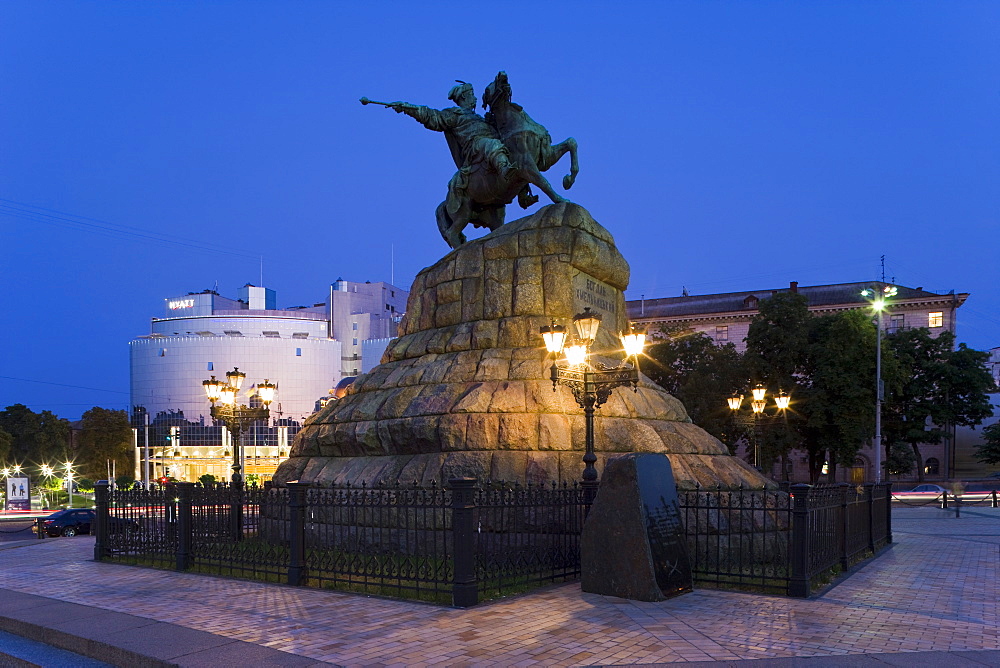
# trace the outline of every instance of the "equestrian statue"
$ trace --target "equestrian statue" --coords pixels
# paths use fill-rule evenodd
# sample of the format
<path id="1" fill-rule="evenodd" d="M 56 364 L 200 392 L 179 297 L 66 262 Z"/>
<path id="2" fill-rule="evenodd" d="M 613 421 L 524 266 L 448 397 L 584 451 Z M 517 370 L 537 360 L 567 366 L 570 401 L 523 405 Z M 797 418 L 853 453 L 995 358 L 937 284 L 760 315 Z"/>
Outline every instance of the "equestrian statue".
<path id="1" fill-rule="evenodd" d="M 459 80 L 447 95 L 457 106 L 440 110 L 404 102 L 378 102 L 362 97 L 361 104 L 378 104 L 410 116 L 429 129 L 444 133 L 457 170 L 449 182 L 446 199 L 437 207 L 436 216 L 439 231 L 450 247 L 457 248 L 467 241 L 463 229 L 469 224 L 494 230 L 504 224 L 505 208 L 516 196 L 521 207 L 526 209 L 539 200 L 531 191 L 530 185 L 535 185 L 555 203 L 565 202 L 542 174 L 568 152 L 571 157 L 570 173 L 563 178 L 563 188 L 570 189 L 579 171 L 576 142 L 573 137 L 553 146 L 549 133 L 511 100 L 511 89 L 505 72 L 500 71 L 485 91 L 483 105 L 488 111 L 485 118 L 476 113 L 477 99 L 471 84 Z"/>

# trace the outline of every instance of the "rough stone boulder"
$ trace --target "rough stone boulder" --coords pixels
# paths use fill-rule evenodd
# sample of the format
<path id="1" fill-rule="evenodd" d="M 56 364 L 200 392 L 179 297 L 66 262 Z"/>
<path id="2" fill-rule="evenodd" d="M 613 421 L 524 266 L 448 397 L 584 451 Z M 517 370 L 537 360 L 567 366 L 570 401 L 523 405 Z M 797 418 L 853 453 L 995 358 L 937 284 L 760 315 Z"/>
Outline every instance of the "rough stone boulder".
<path id="1" fill-rule="evenodd" d="M 617 334 L 628 326 L 623 293 L 629 281 L 629 268 L 610 235 L 583 207 L 569 203 L 549 206 L 464 245 L 418 274 L 412 286 L 400 337 L 390 343 L 379 366 L 358 378 L 346 395 L 309 418 L 293 444 L 292 455 L 277 471 L 275 481 L 334 482 L 442 482 L 459 474 L 488 480 L 578 481 L 583 468 L 584 418 L 568 387 L 553 388 L 539 328 L 554 320 L 568 326 L 573 315 L 588 307 L 604 316 L 594 349 L 613 364 L 621 359 Z M 637 391 L 619 387 L 598 411 L 594 422 L 599 471 L 608 455 L 626 452 L 657 452 L 670 454 L 677 487 L 763 485 L 768 482 L 744 462 L 729 455 L 723 444 L 690 421 L 682 404 L 643 376 Z"/>

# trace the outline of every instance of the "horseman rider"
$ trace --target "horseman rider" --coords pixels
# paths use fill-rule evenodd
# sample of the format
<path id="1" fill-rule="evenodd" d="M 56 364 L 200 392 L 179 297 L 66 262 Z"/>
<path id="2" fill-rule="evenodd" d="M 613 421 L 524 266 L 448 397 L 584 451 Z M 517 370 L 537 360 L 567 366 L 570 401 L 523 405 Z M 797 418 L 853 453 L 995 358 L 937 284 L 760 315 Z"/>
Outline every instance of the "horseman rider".
<path id="1" fill-rule="evenodd" d="M 430 130 L 444 132 L 456 166 L 461 170 L 467 170 L 477 163 L 484 162 L 506 181 L 516 174 L 516 168 L 510 161 L 507 150 L 501 141 L 497 130 L 475 111 L 477 101 L 472 84 L 459 81 L 449 92 L 448 99 L 459 105 L 441 110 L 400 102 L 388 105 L 398 113 L 406 113 Z"/>

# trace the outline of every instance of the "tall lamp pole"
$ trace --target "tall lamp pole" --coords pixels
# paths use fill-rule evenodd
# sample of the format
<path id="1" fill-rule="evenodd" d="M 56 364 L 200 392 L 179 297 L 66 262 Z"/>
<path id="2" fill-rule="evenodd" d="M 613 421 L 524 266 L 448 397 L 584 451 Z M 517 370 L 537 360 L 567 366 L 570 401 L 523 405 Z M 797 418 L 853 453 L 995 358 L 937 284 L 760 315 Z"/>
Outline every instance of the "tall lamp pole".
<path id="1" fill-rule="evenodd" d="M 247 375 L 235 368 L 226 374 L 227 380 L 225 386 L 213 376 L 208 380 L 203 381 L 203 386 L 211 405 L 211 416 L 215 419 L 223 422 L 230 433 L 233 444 L 231 519 L 231 529 L 232 539 L 238 543 L 243 537 L 243 481 L 242 468 L 241 435 L 253 422 L 269 419 L 269 405 L 273 401 L 277 386 L 267 380 L 256 385 L 256 393 L 262 405 L 258 406 L 239 405 L 237 397 Z"/>
<path id="2" fill-rule="evenodd" d="M 897 287 L 892 285 L 884 285 L 880 288 L 874 287 L 862 291 L 862 296 L 872 298 L 872 307 L 875 313 L 875 321 L 877 332 L 876 361 L 876 399 L 874 449 L 874 475 L 876 484 L 881 483 L 882 465 L 882 438 L 881 421 L 882 403 L 884 399 L 884 386 L 881 374 L 882 313 L 887 307 L 887 298 L 895 296 L 898 292 Z"/>
<path id="3" fill-rule="evenodd" d="M 617 367 L 609 367 L 600 362 L 591 360 L 591 347 L 596 339 L 602 316 L 590 311 L 589 307 L 572 318 L 576 336 L 568 341 L 566 330 L 562 325 L 553 324 L 540 329 L 547 351 L 553 358 L 550 374 L 554 392 L 559 384 L 569 387 L 577 403 L 584 411 L 586 430 L 583 483 L 592 490 L 597 485 L 598 475 L 595 465 L 596 460 L 594 437 L 594 411 L 606 402 L 615 388 L 628 385 L 636 389 L 639 381 L 638 356 L 642 353 L 646 336 L 631 329 L 619 335 L 625 352 L 625 359 Z"/>
<path id="4" fill-rule="evenodd" d="M 210 413 L 213 418 L 222 422 L 230 432 L 233 445 L 232 483 L 239 485 L 243 482 L 242 463 L 241 434 L 256 421 L 269 419 L 269 406 L 274 399 L 277 386 L 267 380 L 256 385 L 256 393 L 262 405 L 258 406 L 239 405 L 237 397 L 247 375 L 235 368 L 226 374 L 227 382 L 224 384 L 213 376 L 202 383 L 211 405 Z"/>

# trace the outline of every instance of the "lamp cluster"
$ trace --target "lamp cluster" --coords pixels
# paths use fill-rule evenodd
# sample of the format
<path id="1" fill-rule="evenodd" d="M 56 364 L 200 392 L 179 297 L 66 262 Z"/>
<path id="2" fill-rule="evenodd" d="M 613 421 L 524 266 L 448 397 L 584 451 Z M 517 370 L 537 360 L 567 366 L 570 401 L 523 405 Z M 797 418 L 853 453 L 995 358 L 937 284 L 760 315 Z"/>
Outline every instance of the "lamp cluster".
<path id="1" fill-rule="evenodd" d="M 758 383 L 751 391 L 752 396 L 751 405 L 754 414 L 759 414 L 763 413 L 766 407 L 766 389 L 762 383 Z M 778 393 L 774 398 L 775 404 L 778 409 L 783 411 L 789 407 L 791 396 L 780 389 Z M 730 409 L 737 411 L 741 409 L 744 398 L 743 394 L 736 394 L 727 398 L 727 402 Z"/>
<path id="2" fill-rule="evenodd" d="M 596 339 L 602 316 L 591 312 L 588 306 L 583 312 L 573 317 L 573 325 L 577 335 L 568 341 L 566 328 L 561 325 L 553 324 L 540 329 L 547 351 L 552 355 L 564 354 L 566 363 L 570 366 L 579 366 L 589 362 L 590 347 Z M 645 345 L 645 334 L 634 330 L 630 324 L 628 332 L 619 334 L 627 359 L 636 357 L 642 353 Z"/>
<path id="3" fill-rule="evenodd" d="M 731 411 L 734 423 L 747 425 L 752 424 L 753 428 L 752 441 L 754 464 L 759 471 L 761 471 L 760 445 L 762 428 L 761 421 L 773 419 L 779 416 L 785 417 L 785 412 L 790 406 L 791 396 L 781 389 L 773 398 L 777 413 L 770 416 L 765 413 L 767 405 L 767 389 L 762 383 L 757 383 L 751 390 L 750 408 L 753 412 L 748 415 L 741 415 L 740 412 L 743 406 L 744 394 L 735 394 L 727 398 L 727 403 Z"/>
<path id="4" fill-rule="evenodd" d="M 242 454 L 240 435 L 252 422 L 269 419 L 269 405 L 273 402 L 278 386 L 266 379 L 255 386 L 256 394 L 262 405 L 258 407 L 242 405 L 238 403 L 238 396 L 247 375 L 237 368 L 226 373 L 225 385 L 213 376 L 202 383 L 207 397 L 211 404 L 210 416 L 223 422 L 230 432 L 234 446 L 233 450 L 232 479 L 235 484 L 242 484 Z"/>
<path id="5" fill-rule="evenodd" d="M 597 484 L 598 475 L 594 465 L 596 461 L 593 418 L 595 409 L 609 400 L 613 388 L 630 385 L 636 390 L 639 378 L 638 357 L 642 354 L 645 342 L 645 334 L 634 331 L 630 324 L 628 332 L 619 334 L 626 357 L 617 367 L 609 367 L 598 362 L 591 362 L 591 347 L 596 340 L 602 317 L 588 308 L 573 318 L 574 337 L 569 338 L 565 327 L 554 323 L 540 328 L 540 333 L 544 341 L 548 354 L 554 357 L 550 372 L 554 392 L 560 383 L 571 390 L 577 403 L 584 411 L 586 427 L 586 436 L 583 479 L 585 483 Z"/>
<path id="6" fill-rule="evenodd" d="M 214 407 L 217 401 L 226 406 L 235 406 L 237 402 L 237 397 L 246 377 L 245 373 L 239 371 L 238 367 L 234 367 L 233 371 L 227 372 L 226 377 L 227 382 L 224 384 L 213 376 L 202 383 L 208 399 Z M 276 384 L 272 383 L 266 378 L 265 381 L 256 385 L 256 393 L 262 403 L 266 406 L 273 402 L 277 388 Z"/>

